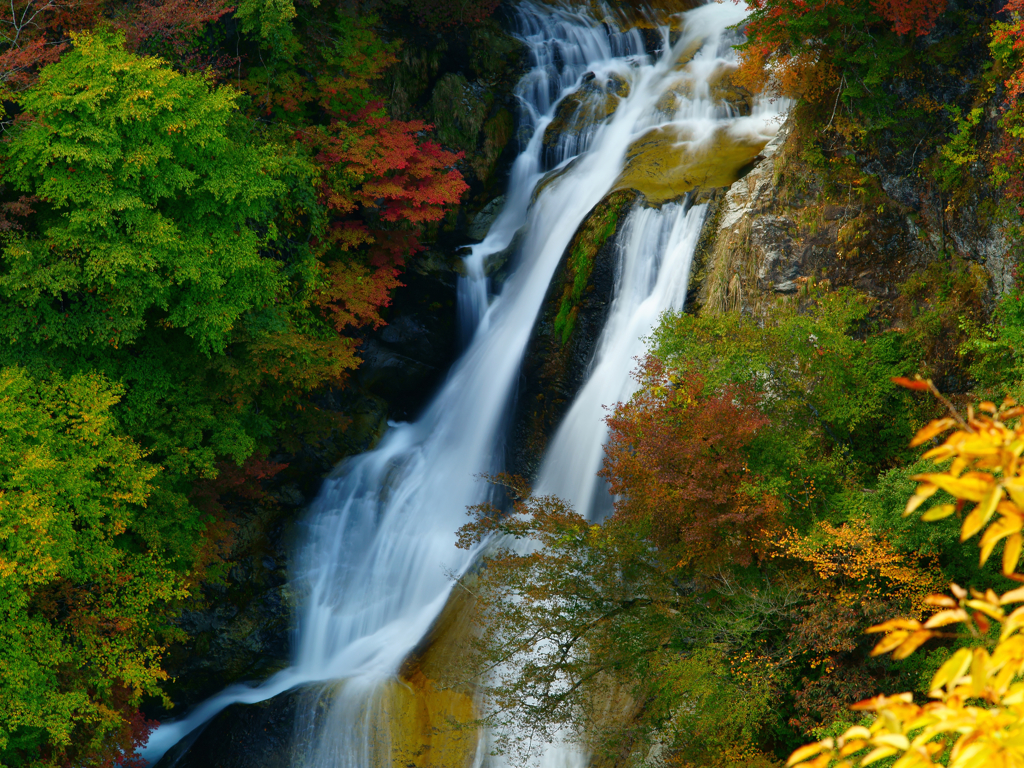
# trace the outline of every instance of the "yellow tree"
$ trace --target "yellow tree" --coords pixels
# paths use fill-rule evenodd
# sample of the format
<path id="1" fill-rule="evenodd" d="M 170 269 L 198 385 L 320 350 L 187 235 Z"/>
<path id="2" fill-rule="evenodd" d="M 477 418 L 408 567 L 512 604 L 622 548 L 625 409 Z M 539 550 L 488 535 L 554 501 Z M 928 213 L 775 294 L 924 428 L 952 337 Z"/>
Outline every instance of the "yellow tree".
<path id="1" fill-rule="evenodd" d="M 957 650 L 937 671 L 931 682 L 927 703 L 918 704 L 911 693 L 875 697 L 854 705 L 852 709 L 875 714 L 872 724 L 854 726 L 838 738 L 828 738 L 795 751 L 786 765 L 796 768 L 854 768 L 894 757 L 893 768 L 1024 766 L 1024 604 L 1024 586 L 999 594 L 991 589 L 981 592 L 950 584 L 950 594 L 931 594 L 926 601 L 938 610 L 925 620 L 896 619 L 871 627 L 868 632 L 885 633 L 872 655 L 891 653 L 895 659 L 904 659 L 930 639 L 944 635 L 944 628 L 964 623 L 975 639 L 974 645 Z M 951 415 L 931 422 L 917 433 L 911 446 L 920 446 L 950 432 L 944 442 L 923 454 L 940 468 L 914 477 L 918 488 L 907 504 L 905 515 L 915 514 L 942 489 L 954 498 L 953 502 L 933 504 L 920 517 L 927 522 L 962 514 L 961 541 L 980 535 L 980 562 L 984 565 L 999 542 L 1003 542 L 1002 573 L 1009 578 L 1024 583 L 1024 574 L 1018 572 L 1024 524 L 1024 477 L 1021 456 L 1024 451 L 1024 407 L 1009 398 L 999 406 L 986 401 L 960 415 L 929 381 L 893 380 L 911 389 L 930 391 L 947 406 Z M 994 624 L 999 625 L 998 640 L 991 645 L 984 642 Z"/>

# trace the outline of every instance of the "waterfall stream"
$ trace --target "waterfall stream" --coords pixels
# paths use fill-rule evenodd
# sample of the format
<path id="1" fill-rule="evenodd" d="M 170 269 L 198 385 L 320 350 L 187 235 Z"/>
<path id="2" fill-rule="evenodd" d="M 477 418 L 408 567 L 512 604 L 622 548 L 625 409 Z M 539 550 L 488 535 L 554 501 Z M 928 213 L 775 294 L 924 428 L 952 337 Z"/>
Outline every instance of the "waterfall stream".
<path id="1" fill-rule="evenodd" d="M 466 519 L 466 508 L 487 498 L 488 486 L 479 476 L 502 469 L 502 447 L 522 359 L 553 274 L 581 221 L 616 185 L 639 139 L 656 134 L 673 157 L 698 158 L 723 139 L 745 147 L 749 160 L 777 129 L 778 105 L 757 101 L 746 116 L 714 95 L 714 78 L 730 67 L 735 34 L 728 29 L 743 20 L 744 8 L 731 2 L 706 4 L 684 14 L 677 37 L 662 29 L 663 52 L 649 56 L 640 33 L 597 20 L 591 10 L 522 2 L 517 12 L 518 35 L 530 49 L 533 67 L 518 86 L 525 145 L 513 166 L 504 208 L 484 241 L 472 247 L 459 288 L 459 311 L 467 346 L 431 405 L 415 423 L 393 424 L 376 449 L 344 462 L 325 483 L 304 524 L 304 542 L 293 559 L 293 582 L 300 600 L 291 666 L 257 687 L 232 686 L 182 719 L 159 727 L 142 756 L 153 762 L 180 739 L 232 703 L 255 703 L 297 686 L 321 682 L 306 723 L 316 729 L 308 752 L 296 759 L 305 768 L 363 768 L 390 764 L 385 687 L 442 611 L 453 585 L 451 575 L 463 572 L 476 554 L 455 548 L 455 532 Z M 661 312 L 682 306 L 706 206 L 689 206 L 676 199 L 658 207 L 634 206 L 618 227 L 615 295 L 585 383 L 552 439 L 537 482 L 541 491 L 563 495 L 582 511 L 593 512 L 606 496 L 597 481 L 606 431 L 603 407 L 631 395 L 630 369 Z M 495 296 L 487 278 L 488 263 L 498 253 L 511 258 L 512 272 Z M 580 755 L 560 747 L 543 759 L 546 766 L 579 764 Z M 571 96 L 578 107 L 567 122 L 563 100 Z M 549 129 L 557 118 L 568 124 L 560 134 Z"/>

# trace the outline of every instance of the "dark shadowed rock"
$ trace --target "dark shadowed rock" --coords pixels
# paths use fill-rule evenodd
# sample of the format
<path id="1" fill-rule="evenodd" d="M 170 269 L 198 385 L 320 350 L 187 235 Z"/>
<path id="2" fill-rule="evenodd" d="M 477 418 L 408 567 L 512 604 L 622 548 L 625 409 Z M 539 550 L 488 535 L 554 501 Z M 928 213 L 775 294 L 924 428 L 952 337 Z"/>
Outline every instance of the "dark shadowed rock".
<path id="1" fill-rule="evenodd" d="M 297 747 L 302 746 L 303 739 L 297 738 L 296 717 L 299 704 L 304 698 L 301 690 L 287 692 L 266 701 L 250 705 L 238 704 L 230 706 L 174 747 L 156 764 L 156 768 L 290 768 Z"/>
<path id="2" fill-rule="evenodd" d="M 634 190 L 624 190 L 607 195 L 586 217 L 564 253 L 547 293 L 528 345 L 520 375 L 516 402 L 509 434 L 508 471 L 530 478 L 535 475 L 548 440 L 583 384 L 613 298 L 618 249 L 616 235 L 630 207 L 643 201 L 643 196 Z M 575 296 L 576 273 L 573 263 L 590 263 L 590 272 L 584 289 Z"/>

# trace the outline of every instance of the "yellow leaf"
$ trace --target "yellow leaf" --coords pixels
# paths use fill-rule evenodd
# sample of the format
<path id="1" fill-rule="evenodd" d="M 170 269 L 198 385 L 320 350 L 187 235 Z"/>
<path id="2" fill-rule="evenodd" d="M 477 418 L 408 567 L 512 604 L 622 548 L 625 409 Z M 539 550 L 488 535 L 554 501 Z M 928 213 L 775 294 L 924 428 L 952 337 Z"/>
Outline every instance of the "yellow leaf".
<path id="1" fill-rule="evenodd" d="M 960 538 L 961 542 L 965 541 L 970 538 L 980 530 L 984 526 L 984 521 L 981 504 L 978 504 L 964 520 L 962 527 Z"/>
<path id="2" fill-rule="evenodd" d="M 791 766 L 797 763 L 802 762 L 809 758 L 821 752 L 828 747 L 825 742 L 818 742 L 818 743 L 806 745 L 793 752 L 785 765 Z"/>
<path id="3" fill-rule="evenodd" d="M 908 657 L 925 642 L 932 637 L 936 636 L 936 633 L 926 630 L 921 630 L 911 634 L 909 638 L 893 653 L 893 660 L 901 660 Z M 873 650 L 872 655 L 875 655 Z"/>
<path id="4" fill-rule="evenodd" d="M 927 451 L 922 457 L 924 459 L 933 459 L 934 463 L 939 463 L 957 454 L 957 449 L 951 446 L 947 443 Z"/>
<path id="5" fill-rule="evenodd" d="M 1019 519 L 1003 517 L 987 529 L 982 537 L 980 544 L 980 564 L 984 565 L 991 553 L 997 543 L 1004 538 L 1021 530 L 1021 522 Z"/>
<path id="6" fill-rule="evenodd" d="M 926 597 L 924 602 L 929 605 L 948 608 L 956 607 L 959 604 L 952 598 L 943 594 L 931 594 Z"/>
<path id="7" fill-rule="evenodd" d="M 962 676 L 969 669 L 973 656 L 970 648 L 959 649 L 952 657 L 942 664 L 934 676 L 931 685 L 931 691 L 937 691 L 947 684 L 955 681 Z"/>
<path id="8" fill-rule="evenodd" d="M 976 610 L 997 621 L 1002 621 L 1005 617 L 1005 613 L 999 608 L 984 600 L 970 600 L 966 602 L 967 606 Z"/>
<path id="9" fill-rule="evenodd" d="M 900 751 L 891 747 L 878 747 L 863 758 L 860 765 L 865 766 L 870 765 L 878 761 L 896 754 Z"/>
<path id="10" fill-rule="evenodd" d="M 1019 509 L 1024 508 L 1024 483 L 1017 477 L 1012 479 L 1007 479 L 1002 483 L 1013 501 Z"/>
<path id="11" fill-rule="evenodd" d="M 1001 450 L 1001 446 L 986 435 L 982 435 L 964 441 L 959 447 L 961 454 L 978 457 L 998 454 Z"/>
<path id="12" fill-rule="evenodd" d="M 944 610 L 940 611 L 933 615 L 925 622 L 924 627 L 930 629 L 942 627 L 951 624 L 966 621 L 969 615 L 964 610 L 957 608 L 958 609 Z"/>
<path id="13" fill-rule="evenodd" d="M 921 520 L 925 522 L 932 522 L 947 518 L 955 512 L 955 504 L 942 504 L 931 508 L 925 511 L 921 516 Z"/>
<path id="14" fill-rule="evenodd" d="M 916 447 L 926 442 L 939 434 L 956 425 L 955 419 L 949 418 L 942 418 L 944 419 L 934 420 L 918 431 L 911 443 L 909 447 Z"/>
<path id="15" fill-rule="evenodd" d="M 915 620 L 900 618 L 895 618 L 870 627 L 864 632 L 871 633 L 887 632 L 895 630 L 917 630 L 921 628 L 921 623 Z"/>
<path id="16" fill-rule="evenodd" d="M 933 484 L 921 484 L 914 495 L 910 499 L 907 504 L 903 515 L 907 516 L 913 513 L 922 503 L 928 499 L 938 491 L 938 486 Z"/>
<path id="17" fill-rule="evenodd" d="M 1024 586 L 1022 586 L 1003 594 L 1000 598 L 1000 604 L 1004 605 L 1015 602 L 1024 602 Z"/>
<path id="18" fill-rule="evenodd" d="M 971 501 L 980 502 L 989 491 L 993 483 L 993 479 L 989 476 L 987 481 L 976 475 L 971 477 L 957 478 L 944 473 L 928 473 L 914 476 L 910 479 L 924 483 L 933 484 L 945 490 L 955 497 Z"/>
<path id="19" fill-rule="evenodd" d="M 867 742 L 862 739 L 856 739 L 849 742 L 840 750 L 839 755 L 841 758 L 846 757 L 859 751 L 867 746 Z"/>
<path id="20" fill-rule="evenodd" d="M 1001 641 L 1005 640 L 1013 634 L 1019 628 L 1024 625 L 1024 605 L 1013 611 L 1004 621 L 1000 636 Z"/>
<path id="21" fill-rule="evenodd" d="M 876 645 L 871 652 L 871 656 L 878 656 L 889 652 L 900 646 L 911 634 L 904 630 L 898 630 L 891 633 L 882 638 Z"/>
<path id="22" fill-rule="evenodd" d="M 990 658 L 988 652 L 982 648 L 974 648 L 971 666 L 971 687 L 974 696 L 980 696 L 984 691 L 986 687 L 988 666 Z"/>
<path id="23" fill-rule="evenodd" d="M 861 725 L 856 725 L 851 727 L 844 733 L 843 737 L 848 740 L 850 739 L 867 740 L 871 738 L 871 733 L 869 729 Z"/>
<path id="24" fill-rule="evenodd" d="M 1003 553 L 1002 568 L 1003 573 L 1008 575 L 1015 572 L 1019 561 L 1022 545 L 1022 537 L 1020 532 L 1010 535 L 1005 544 Z"/>
<path id="25" fill-rule="evenodd" d="M 910 747 L 910 743 L 908 738 L 904 734 L 890 733 L 888 734 L 881 734 L 873 738 L 873 743 L 880 746 L 887 746 L 895 748 L 902 751 L 907 751 Z"/>

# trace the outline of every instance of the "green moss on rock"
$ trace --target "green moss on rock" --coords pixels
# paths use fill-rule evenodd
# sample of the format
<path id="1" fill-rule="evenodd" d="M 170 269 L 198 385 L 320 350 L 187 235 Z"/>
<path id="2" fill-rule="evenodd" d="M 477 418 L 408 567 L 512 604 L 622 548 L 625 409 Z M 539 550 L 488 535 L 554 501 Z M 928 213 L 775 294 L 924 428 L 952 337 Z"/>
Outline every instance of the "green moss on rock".
<path id="1" fill-rule="evenodd" d="M 580 304 L 586 291 L 593 268 L 595 256 L 617 229 L 622 208 L 636 196 L 632 193 L 624 191 L 612 194 L 599 204 L 577 232 L 569 247 L 569 255 L 566 262 L 562 293 L 558 312 L 554 321 L 554 330 L 560 337 L 563 345 L 567 344 L 573 332 Z"/>

